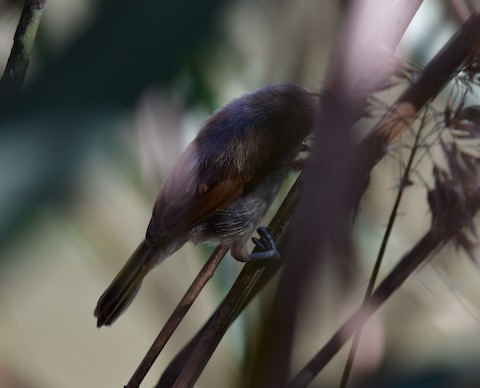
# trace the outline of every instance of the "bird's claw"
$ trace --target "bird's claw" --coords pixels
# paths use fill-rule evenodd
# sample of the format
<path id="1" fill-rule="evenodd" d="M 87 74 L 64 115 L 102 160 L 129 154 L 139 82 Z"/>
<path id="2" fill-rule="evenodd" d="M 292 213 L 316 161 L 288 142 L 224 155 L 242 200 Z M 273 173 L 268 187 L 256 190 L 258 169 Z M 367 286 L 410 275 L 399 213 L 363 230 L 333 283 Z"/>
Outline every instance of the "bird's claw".
<path id="1" fill-rule="evenodd" d="M 262 251 L 256 252 L 252 252 L 248 257 L 247 261 L 253 261 L 271 259 L 279 259 L 280 257 L 279 253 L 277 249 L 276 244 L 274 240 L 268 231 L 265 227 L 260 227 L 256 230 L 261 238 L 257 238 L 253 237 L 252 239 L 253 243 Z"/>

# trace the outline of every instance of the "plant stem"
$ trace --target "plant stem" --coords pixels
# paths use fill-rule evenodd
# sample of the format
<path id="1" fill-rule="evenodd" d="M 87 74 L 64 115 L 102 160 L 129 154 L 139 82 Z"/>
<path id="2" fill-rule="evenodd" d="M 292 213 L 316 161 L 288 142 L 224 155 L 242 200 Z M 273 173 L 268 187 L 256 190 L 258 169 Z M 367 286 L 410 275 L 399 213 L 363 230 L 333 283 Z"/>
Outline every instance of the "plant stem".
<path id="1" fill-rule="evenodd" d="M 218 246 L 214 251 L 185 294 L 169 318 L 146 354 L 129 381 L 125 388 L 137 388 L 140 384 L 164 347 L 174 332 L 189 310 L 195 300 L 205 285 L 212 276 L 223 258 L 228 251 L 228 247 L 222 246 Z"/>
<path id="2" fill-rule="evenodd" d="M 402 284 L 415 269 L 434 251 L 435 251 L 442 242 L 442 238 L 429 231 L 396 266 L 382 282 L 373 294 L 369 302 L 366 306 L 362 306 L 343 324 L 322 348 L 289 383 L 288 388 L 299 388 L 307 386 L 319 372 L 343 346 L 348 340 Z"/>
<path id="3" fill-rule="evenodd" d="M 0 97 L 12 98 L 19 94 L 23 84 L 29 63 L 32 49 L 43 12 L 43 10 L 46 0 L 26 0 L 22 12 L 15 34 L 13 46 L 3 75 L 0 81 Z"/>
<path id="4" fill-rule="evenodd" d="M 367 288 L 364 298 L 363 304 L 364 308 L 368 305 L 378 276 L 381 265 L 396 218 L 403 194 L 404 190 L 409 184 L 411 170 L 419 143 L 421 134 L 424 127 L 428 110 L 428 106 L 424 112 L 419 128 L 416 134 L 413 146 L 403 175 L 401 179 L 394 205 L 390 214 L 388 223 L 377 257 Z M 339 387 L 344 388 L 347 386 L 348 381 L 361 335 L 362 328 L 359 328 L 355 334 L 350 350 Z"/>

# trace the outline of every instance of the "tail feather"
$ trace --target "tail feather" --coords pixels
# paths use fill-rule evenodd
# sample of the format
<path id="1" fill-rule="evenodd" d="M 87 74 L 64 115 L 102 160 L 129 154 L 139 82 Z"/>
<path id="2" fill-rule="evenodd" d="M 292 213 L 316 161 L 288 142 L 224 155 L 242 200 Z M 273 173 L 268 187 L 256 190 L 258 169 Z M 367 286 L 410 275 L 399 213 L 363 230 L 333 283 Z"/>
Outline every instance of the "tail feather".
<path id="1" fill-rule="evenodd" d="M 144 240 L 133 253 L 124 266 L 100 298 L 94 311 L 94 315 L 97 319 L 97 328 L 106 325 L 111 325 L 127 308 L 134 299 L 140 288 L 142 281 L 145 276 L 155 264 L 155 260 L 152 260 L 152 256 L 158 251 L 153 247 L 148 245 Z"/>

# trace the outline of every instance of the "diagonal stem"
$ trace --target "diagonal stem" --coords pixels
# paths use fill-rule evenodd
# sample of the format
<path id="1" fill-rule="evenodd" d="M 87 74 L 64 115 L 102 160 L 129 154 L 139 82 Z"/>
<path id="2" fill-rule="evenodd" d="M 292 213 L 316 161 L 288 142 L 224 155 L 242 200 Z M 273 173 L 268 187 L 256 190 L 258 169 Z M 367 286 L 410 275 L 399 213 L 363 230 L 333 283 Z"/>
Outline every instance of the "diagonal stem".
<path id="1" fill-rule="evenodd" d="M 400 186 L 391 212 L 389 218 L 388 223 L 370 279 L 367 288 L 364 298 L 363 304 L 364 308 L 368 305 L 378 276 L 381 265 L 388 243 L 398 211 L 405 188 L 408 186 L 410 178 L 410 174 L 415 156 L 418 149 L 422 131 L 424 129 L 428 108 L 424 112 L 419 128 L 416 134 L 413 146 L 403 175 L 400 182 Z M 347 386 L 348 381 L 358 347 L 361 335 L 361 327 L 355 334 L 350 350 L 339 387 L 344 388 Z"/>
<path id="2" fill-rule="evenodd" d="M 11 98 L 19 93 L 24 81 L 30 58 L 31 52 L 39 25 L 43 12 L 43 10 L 46 0 L 26 0 L 22 12 L 14 37 L 14 43 L 3 75 L 0 81 L 0 97 Z"/>
<path id="3" fill-rule="evenodd" d="M 228 251 L 228 247 L 222 246 L 218 246 L 214 251 L 185 294 L 169 318 L 146 354 L 129 381 L 125 388 L 137 388 L 143 380 L 164 347 L 189 310 L 195 300 L 205 285 L 212 276 L 223 258 Z"/>
<path id="4" fill-rule="evenodd" d="M 379 286 L 373 294 L 368 304 L 361 307 L 342 325 L 324 346 L 289 383 L 288 388 L 297 388 L 306 387 L 318 373 L 344 345 L 349 339 L 368 319 L 401 285 L 407 278 L 438 246 L 442 242 L 440 237 L 429 231 L 401 261 L 397 265 Z"/>

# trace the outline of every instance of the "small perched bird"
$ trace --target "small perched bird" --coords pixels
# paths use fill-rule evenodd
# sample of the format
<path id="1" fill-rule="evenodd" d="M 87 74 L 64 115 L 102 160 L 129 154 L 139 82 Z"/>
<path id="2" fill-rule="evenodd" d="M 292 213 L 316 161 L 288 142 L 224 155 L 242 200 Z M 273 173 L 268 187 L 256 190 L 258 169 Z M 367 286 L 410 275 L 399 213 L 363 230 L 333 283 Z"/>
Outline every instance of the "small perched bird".
<path id="1" fill-rule="evenodd" d="M 253 239 L 264 251 L 248 255 L 246 244 L 259 225 L 299 152 L 305 139 L 311 132 L 319 105 L 318 96 L 299 86 L 291 84 L 278 84 L 266 86 L 232 101 L 215 112 L 205 123 L 194 140 L 189 144 L 170 172 L 157 198 L 145 237 L 99 300 L 94 313 L 98 320 L 96 326 L 110 325 L 125 311 L 137 293 L 146 274 L 188 241 L 229 245 L 232 256 L 239 261 L 259 260 L 278 256 L 275 245 L 265 228 L 259 228 L 260 239 Z"/>

